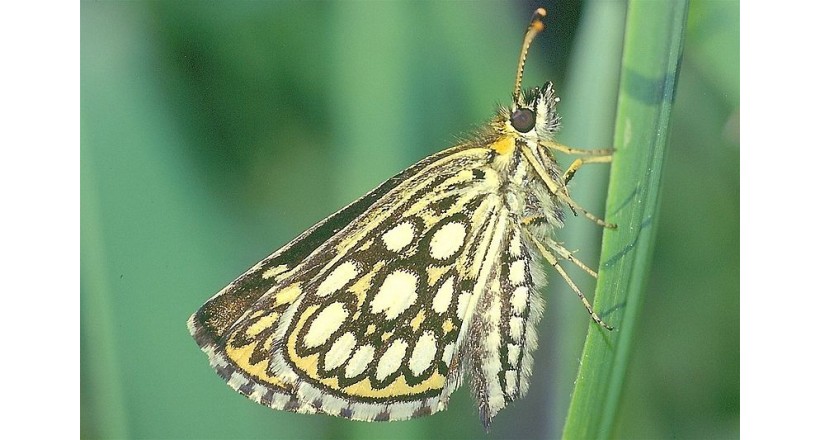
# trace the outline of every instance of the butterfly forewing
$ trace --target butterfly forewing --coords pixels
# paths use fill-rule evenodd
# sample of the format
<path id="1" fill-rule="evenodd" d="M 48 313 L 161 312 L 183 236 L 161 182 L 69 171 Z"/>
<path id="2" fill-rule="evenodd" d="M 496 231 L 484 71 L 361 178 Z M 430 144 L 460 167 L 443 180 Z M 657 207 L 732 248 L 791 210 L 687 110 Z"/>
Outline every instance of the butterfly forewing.
<path id="1" fill-rule="evenodd" d="M 491 419 L 510 402 L 527 393 L 532 364 L 532 353 L 537 345 L 536 325 L 543 311 L 544 303 L 536 287 L 546 284 L 543 275 L 532 262 L 532 256 L 521 235 L 521 231 L 516 223 L 509 222 L 497 231 L 503 238 L 494 264 L 487 264 L 488 278 L 483 290 L 477 301 L 468 335 L 468 349 L 473 396 L 478 405 L 480 416 L 485 427 L 489 426 Z"/>

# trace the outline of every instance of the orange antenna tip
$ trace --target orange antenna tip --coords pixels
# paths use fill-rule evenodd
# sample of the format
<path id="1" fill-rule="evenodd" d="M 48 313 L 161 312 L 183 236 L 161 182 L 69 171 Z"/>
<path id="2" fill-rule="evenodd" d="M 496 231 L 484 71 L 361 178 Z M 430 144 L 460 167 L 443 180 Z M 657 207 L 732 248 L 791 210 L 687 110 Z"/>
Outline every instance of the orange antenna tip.
<path id="1" fill-rule="evenodd" d="M 521 84 L 523 76 L 523 72 L 528 50 L 535 36 L 545 28 L 545 25 L 541 19 L 547 15 L 547 12 L 545 8 L 537 8 L 534 12 L 529 25 L 525 34 L 518 65 L 513 95 L 515 103 L 518 106 L 521 93 Z"/>

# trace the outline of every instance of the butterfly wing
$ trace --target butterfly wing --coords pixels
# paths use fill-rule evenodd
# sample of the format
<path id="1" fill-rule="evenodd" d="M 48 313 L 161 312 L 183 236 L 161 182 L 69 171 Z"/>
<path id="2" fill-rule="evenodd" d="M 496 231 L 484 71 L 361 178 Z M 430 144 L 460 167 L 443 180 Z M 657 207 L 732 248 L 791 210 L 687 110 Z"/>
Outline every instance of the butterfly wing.
<path id="1" fill-rule="evenodd" d="M 465 355 L 468 344 L 467 330 L 480 298 L 488 295 L 486 286 L 498 276 L 487 261 L 496 261 L 502 246 L 510 241 L 510 217 L 505 210 L 499 176 L 489 167 L 493 154 L 489 149 L 463 145 L 431 156 L 391 179 L 352 204 L 314 226 L 220 291 L 189 319 L 189 329 L 215 369 L 231 387 L 255 401 L 271 407 L 298 412 L 319 412 L 360 420 L 400 420 L 430 414 L 445 408 L 451 392 L 460 384 L 464 370 L 479 363 Z"/>
<path id="2" fill-rule="evenodd" d="M 478 405 L 479 415 L 485 428 L 488 429 L 492 418 L 509 403 L 525 395 L 528 391 L 533 361 L 533 353 L 537 346 L 537 326 L 544 309 L 544 301 L 539 292 L 546 283 L 545 276 L 533 262 L 533 247 L 524 236 L 519 222 L 509 221 L 496 233 L 503 239 L 491 263 L 484 264 L 487 276 L 473 311 L 465 349 L 474 399 Z"/>

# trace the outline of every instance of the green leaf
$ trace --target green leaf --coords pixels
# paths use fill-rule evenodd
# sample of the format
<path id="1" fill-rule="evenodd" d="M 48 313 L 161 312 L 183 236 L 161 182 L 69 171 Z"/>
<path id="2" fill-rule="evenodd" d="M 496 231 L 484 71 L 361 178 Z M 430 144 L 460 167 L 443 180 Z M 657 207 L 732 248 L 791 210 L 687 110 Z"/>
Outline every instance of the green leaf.
<path id="1" fill-rule="evenodd" d="M 650 269 L 657 219 L 661 179 L 675 87 L 682 51 L 688 1 L 655 2 L 631 1 L 628 9 L 614 145 L 617 150 L 612 164 L 606 214 L 607 221 L 618 223 L 618 229 L 604 232 L 598 283 L 593 308 L 616 330 L 608 332 L 591 321 L 563 434 L 564 438 L 607 438 L 611 436 L 617 413 L 632 342 Z"/>

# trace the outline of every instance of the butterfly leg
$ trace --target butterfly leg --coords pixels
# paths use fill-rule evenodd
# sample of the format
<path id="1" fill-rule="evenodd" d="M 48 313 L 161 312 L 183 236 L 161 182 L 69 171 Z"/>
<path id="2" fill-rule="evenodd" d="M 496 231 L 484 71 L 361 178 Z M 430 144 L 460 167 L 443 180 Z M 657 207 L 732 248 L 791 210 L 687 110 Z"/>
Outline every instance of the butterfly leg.
<path id="1" fill-rule="evenodd" d="M 545 246 L 533 237 L 529 230 L 525 229 L 527 236 L 531 242 L 535 244 L 539 251 L 551 266 L 552 265 L 570 287 L 579 297 L 593 320 L 599 325 L 609 330 L 613 330 L 614 328 L 602 320 L 593 310 L 591 305 L 585 296 L 564 270 L 559 264 L 558 260 L 554 254 L 544 247 Z"/>
<path id="2" fill-rule="evenodd" d="M 592 277 L 597 279 L 598 276 L 596 272 L 591 269 L 579 260 L 575 258 L 572 252 L 562 246 L 557 242 L 547 237 L 545 240 L 547 245 L 561 257 L 569 261 L 592 276 Z"/>
<path id="3" fill-rule="evenodd" d="M 598 156 L 582 158 L 579 158 L 572 162 L 572 163 L 565 172 L 563 176 L 564 186 L 573 178 L 575 174 L 584 164 L 591 163 L 609 163 L 612 159 L 612 155 L 606 156 Z"/>
<path id="4" fill-rule="evenodd" d="M 594 156 L 596 157 L 583 158 L 579 158 L 574 161 L 565 172 L 562 177 L 563 185 L 560 189 L 565 197 L 571 200 L 571 197 L 569 193 L 569 189 L 567 185 L 581 166 L 587 163 L 604 163 L 611 162 L 611 156 Z M 572 210 L 573 214 L 577 216 L 577 209 L 585 210 L 571 204 L 570 205 L 570 209 Z M 583 212 L 587 217 L 592 218 L 588 212 Z M 597 219 L 593 219 L 596 223 L 601 224 Z M 601 226 L 608 227 L 606 224 Z"/>
<path id="5" fill-rule="evenodd" d="M 560 151 L 566 154 L 574 155 L 587 156 L 574 160 L 563 175 L 564 195 L 569 196 L 566 185 L 574 176 L 577 171 L 584 165 L 588 163 L 611 163 L 614 149 L 598 149 L 588 150 L 569 147 L 553 141 L 549 141 L 542 144 L 548 148 Z M 577 207 L 570 204 L 570 208 L 575 211 Z"/>
<path id="6" fill-rule="evenodd" d="M 609 223 L 598 217 L 592 214 L 585 209 L 580 206 L 571 198 L 569 196 L 562 193 L 558 194 L 559 199 L 566 203 L 574 212 L 581 212 L 586 217 L 597 224 L 605 228 L 612 229 L 617 229 L 617 224 Z"/>
<path id="7" fill-rule="evenodd" d="M 613 149 L 580 149 L 571 147 L 552 141 L 548 141 L 540 144 L 548 148 L 562 152 L 566 154 L 584 156 L 598 156 L 600 157 L 607 156 L 611 157 L 615 150 Z"/>
<path id="8" fill-rule="evenodd" d="M 578 259 L 574 257 L 573 252 L 563 247 L 562 245 L 546 236 L 545 240 L 547 245 L 561 257 L 568 261 L 569 261 L 592 276 L 597 279 L 598 275 L 595 271 L 591 269 Z M 535 216 L 530 217 L 526 217 L 522 219 L 522 224 L 526 226 L 535 223 L 546 221 L 545 217 Z"/>
<path id="9" fill-rule="evenodd" d="M 559 146 L 567 149 L 565 150 L 559 150 L 569 154 L 574 154 L 587 155 L 589 156 L 575 159 L 563 174 L 563 190 L 565 196 L 570 197 L 567 186 L 566 186 L 582 166 L 589 163 L 611 163 L 613 150 L 581 150 L 575 149 L 558 144 L 554 144 L 554 146 Z M 575 208 L 570 204 L 570 208 L 575 212 Z M 602 225 L 608 227 L 610 226 Z"/>
<path id="10" fill-rule="evenodd" d="M 523 148 L 522 151 L 527 160 L 548 188 L 551 193 L 555 195 L 558 199 L 566 204 L 575 213 L 580 212 L 589 219 L 601 226 L 611 229 L 616 229 L 617 225 L 604 221 L 583 208 L 568 195 L 565 184 L 558 182 L 551 178 L 541 165 L 532 152 L 527 148 Z"/>

